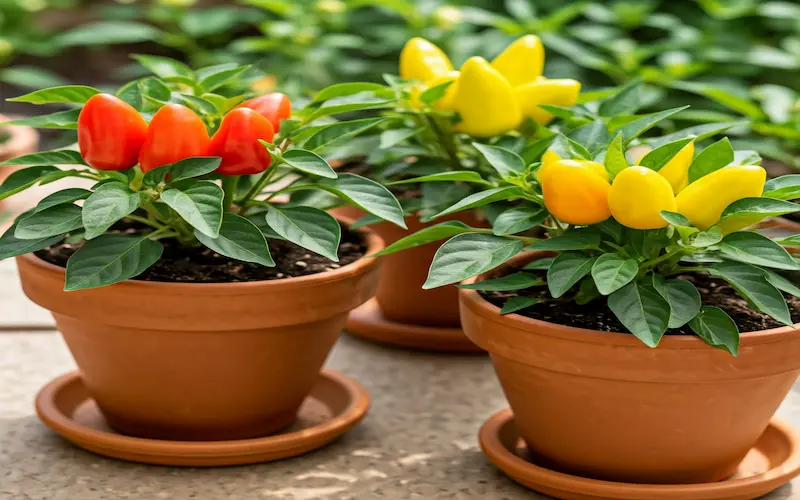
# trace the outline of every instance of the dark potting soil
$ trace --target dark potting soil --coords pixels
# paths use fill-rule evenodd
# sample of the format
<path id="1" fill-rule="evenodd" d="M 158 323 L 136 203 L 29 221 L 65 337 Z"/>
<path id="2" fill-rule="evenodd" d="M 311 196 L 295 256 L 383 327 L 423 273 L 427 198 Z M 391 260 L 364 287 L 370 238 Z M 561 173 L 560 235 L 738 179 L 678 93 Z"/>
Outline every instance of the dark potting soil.
<path id="1" fill-rule="evenodd" d="M 164 247 L 164 251 L 160 259 L 150 268 L 134 279 L 159 282 L 213 283 L 264 281 L 310 275 L 334 270 L 354 262 L 366 255 L 367 247 L 357 233 L 342 227 L 342 236 L 338 251 L 340 262 L 335 262 L 284 240 L 269 239 L 268 244 L 276 267 L 265 267 L 258 264 L 239 261 L 220 255 L 205 247 L 186 248 L 173 239 L 160 240 Z M 50 263 L 64 267 L 69 257 L 82 246 L 83 242 L 73 244 L 63 243 L 36 252 L 37 256 Z M 114 231 L 123 234 L 136 234 L 142 231 L 141 226 L 125 222 L 115 226 Z"/>
<path id="2" fill-rule="evenodd" d="M 608 332 L 623 332 L 627 331 L 607 306 L 605 297 L 599 297 L 584 305 L 580 305 L 566 298 L 554 299 L 550 296 L 547 287 L 539 286 L 523 290 L 508 292 L 492 292 L 480 291 L 481 297 L 501 308 L 507 299 L 516 296 L 528 296 L 540 298 L 545 301 L 516 312 L 527 317 L 562 325 Z M 692 282 L 700 293 L 703 305 L 719 307 L 727 312 L 739 327 L 740 332 L 758 331 L 785 326 L 770 317 L 750 308 L 745 300 L 725 281 L 705 275 L 693 274 L 677 277 Z M 792 320 L 795 324 L 800 322 L 800 299 L 786 295 Z M 681 328 L 668 330 L 666 334 L 694 334 L 687 324 Z M 509 274 L 520 269 L 515 269 L 503 274 Z"/>

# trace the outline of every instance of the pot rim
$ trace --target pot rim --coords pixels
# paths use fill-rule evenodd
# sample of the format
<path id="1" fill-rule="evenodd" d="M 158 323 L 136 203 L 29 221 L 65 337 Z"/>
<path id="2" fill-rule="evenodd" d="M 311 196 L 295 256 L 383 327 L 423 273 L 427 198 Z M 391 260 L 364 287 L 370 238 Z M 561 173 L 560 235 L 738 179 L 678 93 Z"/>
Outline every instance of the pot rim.
<path id="1" fill-rule="evenodd" d="M 384 248 L 386 243 L 373 231 L 367 228 L 350 229 L 351 219 L 343 217 L 334 217 L 343 225 L 360 236 L 367 247 L 365 254 L 354 262 L 334 270 L 302 276 L 281 279 L 241 282 L 213 283 L 190 283 L 149 281 L 130 279 L 107 286 L 124 287 L 132 291 L 156 288 L 166 288 L 177 292 L 184 292 L 218 294 L 223 293 L 227 295 L 253 293 L 254 289 L 263 293 L 277 292 L 282 289 L 307 287 L 341 280 L 364 273 L 368 268 L 373 267 L 379 263 L 379 258 L 370 257 Z M 25 261 L 29 264 L 49 272 L 62 275 L 66 275 L 66 268 L 45 261 L 32 253 L 15 257 Z"/>
<path id="2" fill-rule="evenodd" d="M 601 331 L 562 325 L 532 318 L 515 313 L 504 315 L 499 314 L 501 309 L 480 296 L 477 290 L 459 288 L 459 295 L 462 306 L 487 319 L 518 330 L 529 331 L 535 330 L 536 334 L 560 338 L 576 342 L 634 347 L 650 350 L 654 349 L 647 346 L 630 333 Z M 785 336 L 800 331 L 800 322 L 792 326 L 785 326 L 760 331 L 740 333 L 740 346 L 778 342 Z M 547 256 L 553 252 L 535 251 L 527 251 L 519 254 L 500 266 L 486 273 L 464 280 L 460 284 L 470 284 L 487 279 L 491 274 Z M 665 334 L 656 349 L 706 349 L 710 347 L 696 335 L 669 335 Z"/>

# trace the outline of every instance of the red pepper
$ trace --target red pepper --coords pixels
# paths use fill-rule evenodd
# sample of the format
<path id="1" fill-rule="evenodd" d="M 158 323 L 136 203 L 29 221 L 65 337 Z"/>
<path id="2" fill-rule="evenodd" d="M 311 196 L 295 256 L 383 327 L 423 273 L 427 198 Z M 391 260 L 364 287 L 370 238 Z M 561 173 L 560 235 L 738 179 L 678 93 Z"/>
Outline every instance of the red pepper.
<path id="1" fill-rule="evenodd" d="M 146 172 L 160 166 L 173 163 L 189 157 L 208 156 L 210 140 L 205 124 L 191 109 L 179 104 L 167 104 L 160 108 L 152 118 L 145 143 L 141 150 L 139 161 L 142 171 Z"/>
<path id="2" fill-rule="evenodd" d="M 271 164 L 271 158 L 268 151 L 258 140 L 272 142 L 275 131 L 270 121 L 252 109 L 244 108 L 235 108 L 224 117 L 218 130 L 211 139 L 210 156 L 217 156 L 222 158 L 221 164 L 216 171 L 221 174 L 230 175 L 245 175 L 261 173 Z"/>
<path id="3" fill-rule="evenodd" d="M 91 97 L 85 104 L 78 117 L 78 141 L 81 154 L 89 165 L 100 170 L 123 170 L 133 167 L 138 161 L 138 156 L 147 135 L 148 125 L 136 109 L 117 97 L 107 94 L 98 94 Z"/>
<path id="4" fill-rule="evenodd" d="M 248 100 L 237 106 L 253 109 L 261 115 L 269 120 L 273 126 L 276 133 L 280 131 L 280 120 L 287 119 L 291 116 L 291 104 L 289 98 L 285 94 L 277 92 L 268 94 Z"/>

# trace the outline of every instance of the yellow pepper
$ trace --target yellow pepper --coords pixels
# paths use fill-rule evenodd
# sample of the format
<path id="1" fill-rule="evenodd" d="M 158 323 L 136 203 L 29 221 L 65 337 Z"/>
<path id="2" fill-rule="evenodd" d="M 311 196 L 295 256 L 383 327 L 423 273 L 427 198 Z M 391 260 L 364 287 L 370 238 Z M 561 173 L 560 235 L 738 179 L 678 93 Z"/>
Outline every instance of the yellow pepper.
<path id="1" fill-rule="evenodd" d="M 609 183 L 591 167 L 581 162 L 570 160 L 561 160 L 547 167 L 542 173 L 541 183 L 545 206 L 552 215 L 563 222 L 578 225 L 587 225 L 602 222 L 611 216 L 608 204 L 608 196 L 610 189 Z"/>
<path id="2" fill-rule="evenodd" d="M 570 79 L 550 79 L 542 78 L 519 86 L 514 89 L 514 94 L 520 106 L 523 116 L 531 118 L 539 124 L 546 125 L 554 119 L 554 115 L 539 107 L 540 104 L 554 105 L 566 107 L 575 105 L 581 88 L 580 82 Z"/>
<path id="3" fill-rule="evenodd" d="M 458 77 L 460 76 L 460 72 L 456 71 L 451 71 L 443 75 L 434 78 L 428 82 L 427 87 L 432 88 L 443 84 L 447 82 L 453 82 L 447 88 L 443 97 L 435 103 L 435 107 L 439 109 L 453 111 L 453 99 L 455 95 L 457 87 Z"/>
<path id="4" fill-rule="evenodd" d="M 643 166 L 632 166 L 622 170 L 615 178 L 609 192 L 608 203 L 611 213 L 616 221 L 627 227 L 641 230 L 650 229 L 659 229 L 669 225 L 660 215 L 661 210 L 676 212 L 676 202 L 672 187 L 665 177 L 655 171 Z"/>
<path id="5" fill-rule="evenodd" d="M 419 37 L 415 37 L 408 40 L 402 50 L 400 56 L 400 76 L 405 79 L 413 79 L 426 83 L 433 79 L 447 74 L 453 70 L 453 66 L 448 58 L 437 46 L 425 39 Z"/>
<path id="6" fill-rule="evenodd" d="M 688 184 L 688 171 L 694 156 L 694 141 L 691 141 L 685 146 L 665 165 L 657 172 L 669 182 L 673 189 L 674 194 L 677 194 L 685 188 Z"/>
<path id="7" fill-rule="evenodd" d="M 535 81 L 542 75 L 545 55 L 544 48 L 540 39 L 534 35 L 525 35 L 512 43 L 492 61 L 492 67 L 498 71 L 509 83 L 513 87 Z"/>
<path id="8" fill-rule="evenodd" d="M 456 82 L 457 87 L 452 98 L 452 109 L 460 114 L 461 120 L 456 126 L 456 130 L 478 137 L 488 137 L 503 134 L 518 127 L 521 121 L 520 109 L 514 97 L 511 87 L 506 80 L 481 57 L 472 57 L 463 66 Z"/>
<path id="9" fill-rule="evenodd" d="M 677 195 L 677 211 L 687 217 L 694 225 L 702 230 L 706 230 L 718 222 L 724 209 L 733 202 L 746 197 L 757 197 L 761 196 L 766 178 L 766 171 L 760 166 L 749 165 L 724 167 L 700 178 L 690 184 Z M 725 233 L 737 230 L 757 222 L 753 217 L 743 217 L 724 221 L 719 227 Z"/>
<path id="10" fill-rule="evenodd" d="M 551 150 L 547 150 L 541 157 L 541 163 L 540 167 L 536 170 L 535 174 L 535 178 L 540 182 L 545 169 L 554 164 L 562 159 L 555 151 Z"/>

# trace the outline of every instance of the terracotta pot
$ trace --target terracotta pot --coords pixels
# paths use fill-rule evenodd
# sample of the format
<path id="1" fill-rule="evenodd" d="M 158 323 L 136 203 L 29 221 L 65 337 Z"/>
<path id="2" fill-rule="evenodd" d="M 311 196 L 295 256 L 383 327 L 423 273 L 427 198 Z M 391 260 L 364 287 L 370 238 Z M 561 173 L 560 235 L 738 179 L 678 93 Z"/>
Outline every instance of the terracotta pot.
<path id="1" fill-rule="evenodd" d="M 2 123 L 12 118 L 0 115 L 0 131 L 6 131 L 10 133 L 10 137 L 5 141 L 0 143 L 0 162 L 20 156 L 33 153 L 37 151 L 39 142 L 39 135 L 37 131 L 31 127 L 25 126 L 3 127 Z M 15 169 L 10 167 L 4 167 L 0 169 L 0 183 Z"/>
<path id="2" fill-rule="evenodd" d="M 273 281 L 211 284 L 165 283 L 130 280 L 107 287 L 63 293 L 65 270 L 30 254 L 16 258 L 24 291 L 30 299 L 51 311 L 78 366 L 84 383 L 110 425 L 124 434 L 157 439 L 182 440 L 231 440 L 269 435 L 289 426 L 316 381 L 328 354 L 340 334 L 350 310 L 367 301 L 375 292 L 379 275 L 379 259 L 365 258 L 330 272 Z M 363 232 L 370 254 L 381 250 L 384 244 L 373 232 Z"/>
<path id="3" fill-rule="evenodd" d="M 498 308 L 482 298 L 476 291 L 460 290 L 462 324 L 467 337 L 489 352 L 521 433 L 538 465 L 585 477 L 632 483 L 702 483 L 720 480 L 732 474 L 749 449 L 755 444 L 800 373 L 800 331 L 796 326 L 742 334 L 738 358 L 711 347 L 695 336 L 665 336 L 657 349 L 648 348 L 631 334 L 612 333 L 562 326 L 513 314 L 501 316 Z M 548 255 L 538 251 L 519 255 L 501 269 L 516 266 Z"/>
<path id="4" fill-rule="evenodd" d="M 458 289 L 454 286 L 445 286 L 430 290 L 423 290 L 422 286 L 426 279 L 434 255 L 443 242 L 434 242 L 407 250 L 384 257 L 381 280 L 375 296 L 384 317 L 399 323 L 439 327 L 459 327 L 460 323 L 458 308 Z M 473 227 L 486 227 L 486 222 L 479 219 L 474 211 L 467 211 L 440 218 L 430 223 L 422 223 L 415 215 L 404 218 L 409 230 L 403 229 L 391 223 L 385 222 L 369 226 L 374 231 L 389 245 L 421 229 L 446 221 L 457 220 Z M 331 213 L 352 220 L 362 217 L 365 213 L 357 208 L 349 206 L 332 210 Z"/>

